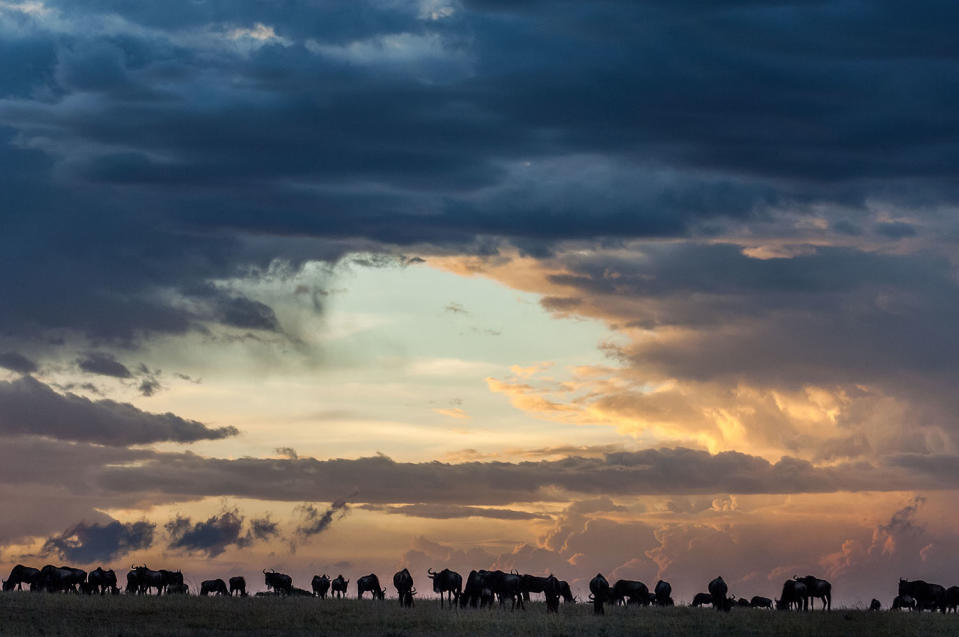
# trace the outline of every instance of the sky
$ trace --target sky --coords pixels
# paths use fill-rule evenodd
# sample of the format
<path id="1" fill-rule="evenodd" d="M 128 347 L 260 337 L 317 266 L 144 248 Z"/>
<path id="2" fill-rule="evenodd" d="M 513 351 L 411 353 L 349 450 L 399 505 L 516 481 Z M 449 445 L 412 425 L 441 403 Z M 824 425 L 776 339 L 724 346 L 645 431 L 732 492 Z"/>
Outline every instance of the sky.
<path id="1" fill-rule="evenodd" d="M 191 581 L 242 574 L 258 590 L 264 567 L 287 572 L 304 588 L 313 574 L 389 577 L 408 566 L 423 595 L 427 568 L 495 568 L 561 576 L 582 594 L 590 577 L 671 581 L 676 599 L 688 600 L 720 574 L 736 596 L 775 595 L 793 574 L 829 578 L 838 604 L 892 601 L 899 576 L 951 585 L 959 566 L 959 398 L 959 256 L 959 83 L 956 3 L 869 1 L 560 2 L 476 0 L 166 0 L 0 0 L 0 555 L 0 571 L 17 564 L 181 568 Z"/>

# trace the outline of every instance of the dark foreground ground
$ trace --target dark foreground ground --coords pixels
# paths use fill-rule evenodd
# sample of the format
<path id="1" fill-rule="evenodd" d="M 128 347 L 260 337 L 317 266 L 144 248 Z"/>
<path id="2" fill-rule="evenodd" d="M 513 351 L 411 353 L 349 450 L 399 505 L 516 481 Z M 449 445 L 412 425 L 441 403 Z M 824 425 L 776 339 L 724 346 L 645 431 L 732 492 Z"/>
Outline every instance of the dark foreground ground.
<path id="1" fill-rule="evenodd" d="M 69 595 L 30 594 L 25 592 L 0 594 L 0 635 L 40 635 L 238 635 L 444 635 L 624 635 L 798 635 L 818 637 L 836 635 L 904 636 L 909 635 L 959 635 L 959 616 L 924 613 L 846 611 L 799 613 L 736 609 L 728 614 L 696 608 L 644 609 L 609 608 L 605 617 L 594 617 L 588 604 L 561 606 L 559 615 L 547 616 L 543 603 L 529 603 L 527 611 L 441 610 L 437 602 L 420 600 L 414 609 L 401 609 L 395 600 L 380 602 L 348 600 L 334 601 L 309 598 L 202 598 L 88 597 Z"/>

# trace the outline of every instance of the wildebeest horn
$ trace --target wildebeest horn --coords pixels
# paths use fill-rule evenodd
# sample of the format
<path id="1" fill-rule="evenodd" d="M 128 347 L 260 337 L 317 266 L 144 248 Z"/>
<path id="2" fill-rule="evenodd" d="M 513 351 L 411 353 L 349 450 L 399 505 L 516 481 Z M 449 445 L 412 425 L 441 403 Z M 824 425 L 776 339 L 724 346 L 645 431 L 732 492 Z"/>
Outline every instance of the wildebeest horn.
<path id="1" fill-rule="evenodd" d="M 428 568 L 428 573 L 431 578 L 435 576 L 435 571 L 432 570 L 434 569 Z"/>
<path id="2" fill-rule="evenodd" d="M 592 602 L 593 601 L 595 601 L 595 598 L 593 594 L 591 594 L 588 596 L 588 600 Z"/>

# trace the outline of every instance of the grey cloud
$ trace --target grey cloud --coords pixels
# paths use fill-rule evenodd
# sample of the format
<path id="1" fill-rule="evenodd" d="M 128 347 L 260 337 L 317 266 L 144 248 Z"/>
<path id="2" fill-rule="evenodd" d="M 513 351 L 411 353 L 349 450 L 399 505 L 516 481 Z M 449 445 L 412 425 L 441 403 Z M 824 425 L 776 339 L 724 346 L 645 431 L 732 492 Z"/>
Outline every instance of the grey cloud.
<path id="1" fill-rule="evenodd" d="M 223 324 L 239 328 L 272 331 L 278 331 L 279 323 L 273 309 L 263 303 L 240 296 L 224 298 L 218 304 L 218 317 Z"/>
<path id="2" fill-rule="evenodd" d="M 480 507 L 445 504 L 434 504 L 422 503 L 396 506 L 364 505 L 359 508 L 384 512 L 389 514 L 423 518 L 440 519 L 470 518 L 474 517 L 507 520 L 544 520 L 552 518 L 546 514 L 529 512 L 510 509 Z"/>
<path id="3" fill-rule="evenodd" d="M 902 222 L 888 222 L 876 224 L 876 232 L 887 238 L 895 240 L 914 236 L 918 233 L 914 225 Z"/>
<path id="4" fill-rule="evenodd" d="M 87 373 L 114 377 L 124 379 L 132 378 L 132 374 L 128 368 L 111 354 L 103 352 L 88 352 L 76 360 L 77 364 L 81 370 Z"/>
<path id="5" fill-rule="evenodd" d="M 10 382 L 0 382 L 0 432 L 7 434 L 30 434 L 116 446 L 166 441 L 189 443 L 200 440 L 220 439 L 238 434 L 234 427 L 211 428 L 199 422 L 182 418 L 171 413 L 156 414 L 143 411 L 130 404 L 106 400 L 93 401 L 71 393 L 60 394 L 28 375 Z"/>
<path id="6" fill-rule="evenodd" d="M 175 550 L 182 549 L 188 552 L 202 553 L 211 558 L 221 554 L 231 545 L 241 545 L 244 540 L 241 536 L 241 530 L 244 519 L 237 509 L 214 515 L 206 520 L 193 523 L 189 517 L 178 516 L 164 525 L 170 540 L 168 547 Z"/>
<path id="7" fill-rule="evenodd" d="M 54 554 L 65 560 L 75 563 L 87 564 L 108 562 L 134 551 L 150 548 L 153 543 L 156 524 L 144 520 L 126 524 L 115 520 L 105 524 L 81 522 L 58 535 L 48 538 L 41 549 L 41 555 Z"/>
<path id="8" fill-rule="evenodd" d="M 345 499 L 338 499 L 322 512 L 313 504 L 304 504 L 297 508 L 301 515 L 301 522 L 297 529 L 297 535 L 307 538 L 322 533 L 336 520 L 342 519 L 350 512 L 350 506 Z"/>
<path id="9" fill-rule="evenodd" d="M 0 368 L 3 368 L 24 374 L 29 374 L 35 372 L 38 368 L 35 362 L 23 355 L 17 352 L 5 352 L 0 354 Z"/>

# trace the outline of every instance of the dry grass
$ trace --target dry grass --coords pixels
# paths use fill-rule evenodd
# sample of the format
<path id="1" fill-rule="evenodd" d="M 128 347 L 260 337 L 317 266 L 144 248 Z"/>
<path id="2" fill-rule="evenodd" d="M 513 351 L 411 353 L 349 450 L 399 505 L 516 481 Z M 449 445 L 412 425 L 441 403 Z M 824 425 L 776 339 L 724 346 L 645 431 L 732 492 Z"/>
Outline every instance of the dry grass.
<path id="1" fill-rule="evenodd" d="M 805 635 L 855 635 L 959 635 L 959 617 L 952 615 L 884 612 L 876 613 L 855 610 L 805 614 L 741 609 L 725 614 L 706 609 L 682 608 L 661 609 L 609 608 L 604 617 L 594 617 L 586 604 L 562 606 L 558 615 L 547 616 L 543 603 L 529 603 L 527 611 L 441 610 L 437 601 L 420 600 L 414 609 L 401 609 L 395 600 L 380 602 L 348 600 L 336 601 L 307 598 L 208 598 L 88 597 L 69 595 L 30 594 L 25 592 L 0 594 L 0 635 L 112 635 L 121 636 L 221 634 L 278 635 L 531 635 Z"/>

